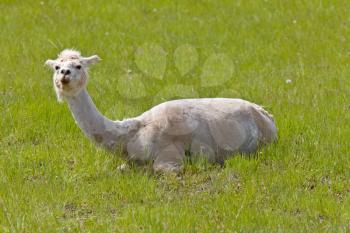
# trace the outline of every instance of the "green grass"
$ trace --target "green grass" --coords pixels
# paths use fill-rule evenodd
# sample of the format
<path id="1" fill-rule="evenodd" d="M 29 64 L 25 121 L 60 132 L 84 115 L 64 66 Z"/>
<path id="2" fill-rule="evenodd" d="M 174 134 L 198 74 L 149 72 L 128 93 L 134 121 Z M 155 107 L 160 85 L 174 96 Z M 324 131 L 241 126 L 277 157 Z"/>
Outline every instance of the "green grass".
<path id="1" fill-rule="evenodd" d="M 0 109 L 2 114 L 0 130 L 0 232 L 293 232 L 350 232 L 350 99 L 350 14 L 348 1 L 202 1 L 197 3 L 186 1 L 91 1 L 30 1 L 0 0 Z M 135 116 L 161 101 L 178 97 L 212 97 L 219 96 L 243 98 L 265 106 L 275 117 L 279 131 L 279 141 L 248 158 L 237 156 L 227 161 L 224 168 L 200 162 L 188 162 L 181 176 L 155 175 L 147 168 L 134 167 L 121 173 L 115 168 L 123 162 L 119 155 L 113 155 L 95 147 L 83 135 L 75 124 L 66 104 L 58 104 L 53 90 L 50 70 L 44 67 L 45 60 L 56 56 L 58 52 L 67 47 L 80 49 L 84 55 L 97 54 L 104 60 L 92 68 L 88 90 L 102 113 L 113 119 Z M 229 80 L 220 81 L 221 74 L 231 74 Z M 203 80 L 208 76 L 208 83 L 219 84 L 206 86 Z M 287 85 L 287 78 L 293 81 Z"/>

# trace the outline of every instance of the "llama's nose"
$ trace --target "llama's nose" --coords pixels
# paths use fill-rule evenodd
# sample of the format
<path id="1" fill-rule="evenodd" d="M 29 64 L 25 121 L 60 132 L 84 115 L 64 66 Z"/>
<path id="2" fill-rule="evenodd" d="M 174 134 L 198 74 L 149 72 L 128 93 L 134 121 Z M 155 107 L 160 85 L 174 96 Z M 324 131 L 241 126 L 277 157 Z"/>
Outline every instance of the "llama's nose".
<path id="1" fill-rule="evenodd" d="M 61 74 L 66 75 L 70 74 L 71 73 L 69 69 L 61 69 L 60 73 L 61 71 Z"/>

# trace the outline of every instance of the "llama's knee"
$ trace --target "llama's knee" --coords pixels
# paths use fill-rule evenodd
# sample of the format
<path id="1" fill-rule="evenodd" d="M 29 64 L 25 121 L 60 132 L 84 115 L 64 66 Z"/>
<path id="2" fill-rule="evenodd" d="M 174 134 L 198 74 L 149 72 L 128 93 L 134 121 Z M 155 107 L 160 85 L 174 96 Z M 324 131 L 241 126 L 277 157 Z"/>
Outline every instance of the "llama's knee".
<path id="1" fill-rule="evenodd" d="M 153 165 L 153 169 L 155 172 L 164 173 L 178 173 L 182 170 L 183 166 L 182 164 L 176 163 L 162 162 L 160 163 L 154 163 Z"/>
<path id="2" fill-rule="evenodd" d="M 174 143 L 172 143 L 167 146 L 159 150 L 157 154 L 156 155 L 153 166 L 154 171 L 159 172 L 173 172 L 177 173 L 181 171 L 183 167 L 184 152 L 177 147 Z"/>

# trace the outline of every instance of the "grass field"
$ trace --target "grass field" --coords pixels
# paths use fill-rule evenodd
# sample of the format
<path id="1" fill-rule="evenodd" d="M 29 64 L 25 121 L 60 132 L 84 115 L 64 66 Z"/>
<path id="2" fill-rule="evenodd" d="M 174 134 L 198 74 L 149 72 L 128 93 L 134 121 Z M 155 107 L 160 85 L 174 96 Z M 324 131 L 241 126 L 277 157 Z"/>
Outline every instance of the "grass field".
<path id="1" fill-rule="evenodd" d="M 1 111 L 0 142 L 0 232 L 277 232 L 350 232 L 350 24 L 350 1 L 279 1 L 275 0 L 255 1 L 159 1 L 34 1 L 0 0 L 0 107 Z M 45 59 L 54 58 L 63 48 L 77 48 L 85 55 L 98 54 L 103 60 L 91 69 L 88 90 L 101 112 L 113 120 L 135 116 L 164 100 L 182 97 L 230 97 L 243 98 L 265 106 L 275 117 L 279 131 L 279 141 L 249 157 L 236 156 L 227 161 L 223 168 L 200 161 L 188 161 L 182 175 L 153 175 L 150 169 L 137 167 L 121 172 L 116 169 L 123 161 L 119 156 L 108 153 L 90 143 L 75 124 L 66 104 L 58 104 L 52 85 L 52 72 L 44 66 Z"/>

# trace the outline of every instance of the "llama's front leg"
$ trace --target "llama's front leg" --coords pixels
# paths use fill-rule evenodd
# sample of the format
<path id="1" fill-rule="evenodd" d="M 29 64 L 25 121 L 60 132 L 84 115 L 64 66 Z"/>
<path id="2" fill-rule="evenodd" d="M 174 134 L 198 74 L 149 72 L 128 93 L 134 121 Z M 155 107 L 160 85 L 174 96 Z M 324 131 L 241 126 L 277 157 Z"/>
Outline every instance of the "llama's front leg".
<path id="1" fill-rule="evenodd" d="M 126 171 L 129 167 L 130 166 L 126 163 L 124 163 L 120 165 L 117 167 L 117 170 L 121 172 Z"/>
<path id="2" fill-rule="evenodd" d="M 177 145 L 173 143 L 170 144 L 164 148 L 160 149 L 156 155 L 153 166 L 154 171 L 159 172 L 172 172 L 176 173 L 180 172 L 183 166 L 183 161 L 185 156 L 184 149 L 180 146 Z"/>

